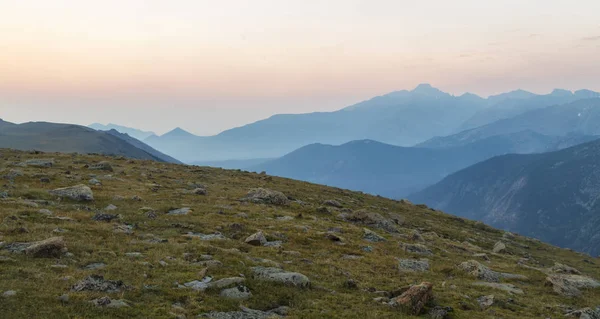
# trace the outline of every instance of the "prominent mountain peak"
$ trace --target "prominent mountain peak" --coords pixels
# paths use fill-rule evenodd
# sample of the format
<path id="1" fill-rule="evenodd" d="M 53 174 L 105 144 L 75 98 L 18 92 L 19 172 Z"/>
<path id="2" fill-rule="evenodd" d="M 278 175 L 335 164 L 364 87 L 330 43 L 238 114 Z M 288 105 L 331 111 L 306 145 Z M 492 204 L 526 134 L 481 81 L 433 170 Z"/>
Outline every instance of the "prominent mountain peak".
<path id="1" fill-rule="evenodd" d="M 551 93 L 551 95 L 556 96 L 570 96 L 574 94 L 571 91 L 563 89 L 554 89 Z"/>
<path id="2" fill-rule="evenodd" d="M 410 92 L 414 93 L 426 95 L 434 95 L 445 94 L 445 93 L 427 83 L 424 83 L 420 84 L 414 89 Z"/>
<path id="3" fill-rule="evenodd" d="M 191 133 L 186 131 L 179 127 L 176 127 L 176 128 L 168 132 L 161 136 L 163 137 L 167 136 L 172 137 L 194 137 L 195 135 Z"/>

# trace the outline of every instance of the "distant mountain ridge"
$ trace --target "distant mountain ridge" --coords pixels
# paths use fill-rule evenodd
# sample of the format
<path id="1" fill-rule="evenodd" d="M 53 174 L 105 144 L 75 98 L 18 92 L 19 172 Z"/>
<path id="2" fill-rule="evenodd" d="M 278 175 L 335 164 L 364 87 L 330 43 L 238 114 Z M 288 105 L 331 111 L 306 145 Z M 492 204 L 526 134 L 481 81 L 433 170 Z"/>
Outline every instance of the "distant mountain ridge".
<path id="1" fill-rule="evenodd" d="M 600 139 L 551 153 L 525 155 L 512 155 L 499 156 L 474 165 L 453 174 L 438 183 L 410 196 L 411 200 L 469 218 L 479 220 L 494 226 L 537 238 L 564 247 L 568 247 L 595 255 L 600 255 Z"/>
<path id="2" fill-rule="evenodd" d="M 87 126 L 96 130 L 106 131 L 115 130 L 121 133 L 127 134 L 131 137 L 135 138 L 141 141 L 153 135 L 157 135 L 153 132 L 149 131 L 145 131 L 129 127 L 119 125 L 110 123 L 105 125 L 98 123 L 94 123 Z"/>
<path id="3" fill-rule="evenodd" d="M 178 161 L 154 149 L 138 140 L 115 131 L 99 131 L 79 125 L 42 122 L 32 122 L 16 124 L 0 120 L 0 148 L 10 148 L 20 150 L 36 150 L 49 152 L 86 153 L 98 153 L 112 155 L 119 155 L 139 159 L 147 159 L 156 161 L 178 163 Z"/>
<path id="4" fill-rule="evenodd" d="M 467 144 L 492 136 L 512 133 L 525 130 L 529 130 L 541 134 L 555 136 L 560 136 L 572 134 L 585 135 L 600 135 L 600 98 L 592 98 L 579 100 L 567 104 L 550 106 L 532 110 L 510 118 L 497 121 L 489 124 L 448 136 L 436 137 L 417 145 L 418 147 L 441 148 L 454 147 Z"/>
<path id="5" fill-rule="evenodd" d="M 573 92 L 558 89 L 547 95 L 539 95 L 522 90 L 518 90 L 485 98 L 468 93 L 456 97 L 426 84 L 421 84 L 411 91 L 402 90 L 375 97 L 333 112 L 321 112 L 301 114 L 277 114 L 265 119 L 239 127 L 230 129 L 213 136 L 197 136 L 178 128 L 161 136 L 150 136 L 144 141 L 153 147 L 186 162 L 233 160 L 251 158 L 277 158 L 306 145 L 316 143 L 339 145 L 355 140 L 368 139 L 399 146 L 411 146 L 425 141 L 437 136 L 447 136 L 479 123 L 489 124 L 499 119 L 509 118 L 527 111 L 572 102 L 579 99 L 600 96 L 597 92 L 586 90 Z"/>
<path id="6" fill-rule="evenodd" d="M 268 174 L 360 191 L 399 199 L 439 181 L 449 174 L 491 157 L 509 153 L 528 153 L 543 152 L 573 145 L 582 141 L 590 141 L 593 137 L 568 138 L 553 136 L 548 136 L 529 131 L 524 131 L 505 135 L 495 136 L 463 146 L 443 149 L 433 149 L 395 146 L 370 140 L 354 141 L 338 146 L 319 144 L 313 144 L 303 147 L 280 158 L 244 168 L 253 171 L 266 171 Z"/>
<path id="7" fill-rule="evenodd" d="M 322 112 L 302 114 L 278 114 L 257 122 L 228 130 L 214 136 L 201 137 L 188 134 L 181 134 L 180 130 L 163 135 L 147 138 L 145 142 L 162 151 L 186 162 L 255 158 L 271 158 L 281 156 L 303 146 L 314 143 L 341 144 L 354 140 L 369 139 L 396 145 L 410 145 L 437 135 L 445 135 L 451 133 L 463 122 L 484 107 L 484 99 L 469 95 L 453 96 L 423 83 L 411 91 L 399 91 L 376 97 L 333 112 Z"/>

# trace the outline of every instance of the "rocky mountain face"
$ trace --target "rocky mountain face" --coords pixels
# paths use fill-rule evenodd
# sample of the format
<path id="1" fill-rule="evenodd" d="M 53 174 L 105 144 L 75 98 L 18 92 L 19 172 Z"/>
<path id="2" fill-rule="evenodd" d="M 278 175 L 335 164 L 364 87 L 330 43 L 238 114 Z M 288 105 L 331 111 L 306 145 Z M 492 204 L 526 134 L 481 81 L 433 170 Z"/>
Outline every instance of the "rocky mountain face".
<path id="1" fill-rule="evenodd" d="M 599 316 L 600 279 L 600 259 L 554 246 L 405 201 L 399 201 L 262 174 L 113 157 L 17 151 L 0 148 L 0 309 L 11 318 L 63 317 L 110 318 L 404 318 L 419 316 L 429 318 L 552 318 L 559 317 L 592 318 Z M 574 151 L 587 160 L 577 164 L 592 165 L 596 144 Z M 565 155 L 551 165 L 575 170 Z M 591 194 L 595 177 L 590 175 L 585 194 Z M 545 183 L 549 188 L 562 186 L 549 176 Z M 595 207 L 591 200 L 579 195 L 582 204 Z"/>
<path id="2" fill-rule="evenodd" d="M 34 150 L 50 152 L 89 153 L 97 153 L 123 156 L 140 159 L 146 159 L 169 162 L 179 162 L 174 159 L 125 134 L 121 134 L 115 131 L 99 131 L 86 127 L 77 125 L 42 122 L 31 122 L 20 124 L 16 124 L 0 120 L 0 147 L 24 150 Z"/>
<path id="3" fill-rule="evenodd" d="M 553 244 L 586 252 L 598 256 L 600 252 L 600 140 L 594 141 L 555 152 L 530 155 L 508 155 L 496 157 L 452 174 L 440 182 L 422 191 L 410 196 L 412 200 L 432 206 L 463 217 L 479 220 L 494 226 L 536 238 Z"/>

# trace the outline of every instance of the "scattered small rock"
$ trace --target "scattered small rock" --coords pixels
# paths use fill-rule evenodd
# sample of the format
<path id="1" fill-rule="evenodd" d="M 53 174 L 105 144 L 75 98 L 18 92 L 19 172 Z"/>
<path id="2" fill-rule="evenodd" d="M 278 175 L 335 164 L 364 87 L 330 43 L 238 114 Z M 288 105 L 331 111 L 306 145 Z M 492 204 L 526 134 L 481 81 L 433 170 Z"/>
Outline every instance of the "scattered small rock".
<path id="1" fill-rule="evenodd" d="M 112 293 L 127 289 L 129 288 L 121 281 L 105 280 L 103 276 L 99 275 L 91 275 L 80 281 L 71 287 L 71 291 L 77 292 L 80 291 L 95 291 Z"/>

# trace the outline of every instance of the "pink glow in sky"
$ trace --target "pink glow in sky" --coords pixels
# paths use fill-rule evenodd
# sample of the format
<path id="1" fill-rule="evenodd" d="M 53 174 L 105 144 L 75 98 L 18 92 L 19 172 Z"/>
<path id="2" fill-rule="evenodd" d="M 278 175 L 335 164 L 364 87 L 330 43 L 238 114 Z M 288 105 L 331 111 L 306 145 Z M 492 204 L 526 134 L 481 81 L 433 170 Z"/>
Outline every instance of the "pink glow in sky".
<path id="1" fill-rule="evenodd" d="M 483 96 L 519 88 L 543 93 L 555 88 L 600 90 L 600 0 L 567 1 L 563 0 L 458 0 L 450 1 L 356 0 L 300 1 L 272 0 L 235 1 L 89 0 L 0 0 L 0 118 L 17 122 L 40 120 L 86 124 L 94 122 L 111 122 L 159 132 L 178 126 L 198 134 L 210 134 L 275 114 L 334 110 L 373 96 L 401 89 L 410 89 L 423 81 L 456 95 L 469 91 Z"/>

